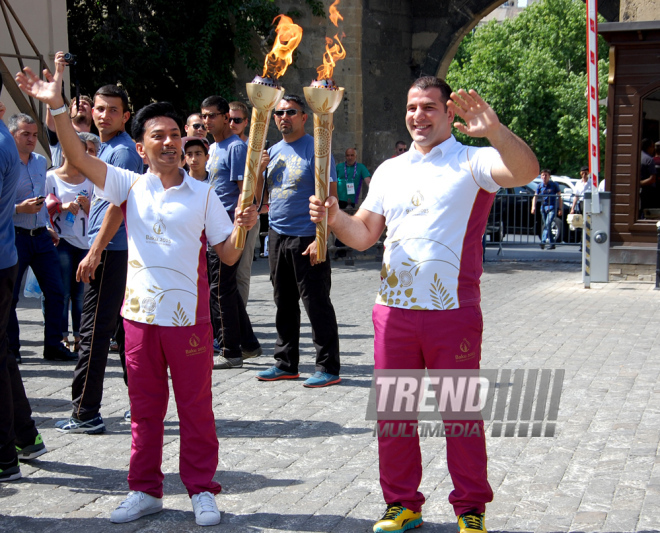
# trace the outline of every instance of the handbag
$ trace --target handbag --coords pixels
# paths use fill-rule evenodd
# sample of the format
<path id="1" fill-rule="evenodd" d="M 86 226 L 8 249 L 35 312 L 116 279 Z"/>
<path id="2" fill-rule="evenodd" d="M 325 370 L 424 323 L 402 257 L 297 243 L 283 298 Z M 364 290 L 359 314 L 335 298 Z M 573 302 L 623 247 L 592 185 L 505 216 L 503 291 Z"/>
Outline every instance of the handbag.
<path id="1" fill-rule="evenodd" d="M 583 215 L 581 214 L 569 214 L 567 217 L 567 222 L 572 230 L 583 228 L 584 224 Z"/>

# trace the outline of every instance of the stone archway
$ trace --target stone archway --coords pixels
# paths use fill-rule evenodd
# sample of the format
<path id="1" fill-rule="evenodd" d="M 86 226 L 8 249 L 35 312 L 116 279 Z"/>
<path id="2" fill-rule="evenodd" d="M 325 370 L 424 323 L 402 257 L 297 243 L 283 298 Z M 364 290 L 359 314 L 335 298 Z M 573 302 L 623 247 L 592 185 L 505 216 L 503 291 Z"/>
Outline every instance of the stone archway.
<path id="1" fill-rule="evenodd" d="M 372 170 L 385 159 L 391 156 L 397 140 L 409 141 L 409 136 L 403 121 L 407 90 L 413 80 L 421 75 L 438 75 L 444 77 L 460 43 L 465 35 L 474 28 L 481 19 L 506 0 L 409 0 L 397 2 L 390 0 L 363 0 L 362 20 L 359 26 L 360 32 L 358 58 L 359 70 L 353 70 L 352 74 L 359 80 L 359 93 L 364 96 L 360 105 L 356 103 L 356 110 L 360 108 L 362 115 L 362 131 L 357 134 L 361 140 L 355 139 L 355 146 L 362 147 L 363 161 Z M 609 21 L 618 21 L 620 0 L 599 0 L 599 12 Z"/>
<path id="2" fill-rule="evenodd" d="M 417 38 L 413 32 L 413 50 L 415 47 L 415 41 L 429 43 L 424 60 L 420 62 L 419 75 L 434 75 L 445 78 L 451 62 L 462 40 L 486 15 L 505 2 L 505 0 L 455 0 L 449 3 L 440 1 L 412 2 L 413 25 L 423 28 L 428 28 L 436 25 L 436 35 L 431 44 L 429 40 L 433 33 L 421 31 Z M 598 5 L 599 13 L 609 22 L 618 21 L 620 0 L 599 0 Z M 446 14 L 441 12 L 446 10 L 441 8 L 439 4 L 447 5 Z M 418 55 L 420 51 L 412 51 Z"/>

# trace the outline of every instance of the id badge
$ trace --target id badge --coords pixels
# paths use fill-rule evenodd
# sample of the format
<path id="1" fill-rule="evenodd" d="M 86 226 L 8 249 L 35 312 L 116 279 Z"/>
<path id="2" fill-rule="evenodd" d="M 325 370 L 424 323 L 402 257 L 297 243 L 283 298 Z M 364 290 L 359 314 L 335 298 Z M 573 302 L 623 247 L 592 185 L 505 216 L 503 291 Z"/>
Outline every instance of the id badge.
<path id="1" fill-rule="evenodd" d="M 346 184 L 347 188 L 347 194 L 352 195 L 356 194 L 355 193 L 355 188 L 354 183 L 350 182 Z"/>

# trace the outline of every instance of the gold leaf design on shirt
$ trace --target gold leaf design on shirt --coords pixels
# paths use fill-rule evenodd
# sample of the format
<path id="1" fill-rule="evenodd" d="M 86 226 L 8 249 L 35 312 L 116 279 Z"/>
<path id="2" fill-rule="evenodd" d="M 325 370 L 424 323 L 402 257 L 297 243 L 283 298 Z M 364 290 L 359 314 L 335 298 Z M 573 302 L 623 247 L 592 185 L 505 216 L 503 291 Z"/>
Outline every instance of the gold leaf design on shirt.
<path id="1" fill-rule="evenodd" d="M 152 324 L 155 318 L 155 315 L 153 314 L 151 314 L 146 317 L 146 319 L 147 323 Z"/>
<path id="2" fill-rule="evenodd" d="M 444 310 L 455 308 L 455 303 L 448 290 L 444 287 L 436 272 L 434 275 L 434 280 L 431 284 L 431 300 L 435 308 Z"/>
<path id="3" fill-rule="evenodd" d="M 173 326 L 190 326 L 191 324 L 179 301 L 177 304 L 177 308 L 175 311 L 173 318 Z"/>
<path id="4" fill-rule="evenodd" d="M 142 268 L 143 266 L 140 262 L 134 259 L 128 262 L 129 265 L 134 268 Z"/>

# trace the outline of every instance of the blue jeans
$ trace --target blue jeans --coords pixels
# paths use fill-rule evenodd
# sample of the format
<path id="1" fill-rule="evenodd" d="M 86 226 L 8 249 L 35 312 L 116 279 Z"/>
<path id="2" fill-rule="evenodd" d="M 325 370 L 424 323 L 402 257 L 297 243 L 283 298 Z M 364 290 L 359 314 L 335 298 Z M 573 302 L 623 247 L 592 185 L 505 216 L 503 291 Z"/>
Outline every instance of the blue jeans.
<path id="1" fill-rule="evenodd" d="M 36 236 L 31 236 L 17 232 L 15 238 L 15 244 L 18 255 L 18 269 L 7 330 L 9 350 L 17 354 L 20 348 L 19 333 L 19 326 L 15 309 L 19 299 L 21 280 L 27 268 L 31 266 L 44 296 L 45 319 L 44 338 L 44 346 L 59 346 L 62 337 L 61 332 L 61 324 L 64 302 L 63 297 L 62 280 L 60 275 L 58 254 L 48 231 L 44 232 Z"/>
<path id="2" fill-rule="evenodd" d="M 555 209 L 550 209 L 546 210 L 543 206 L 542 208 L 543 220 L 543 229 L 541 238 L 541 242 L 545 244 L 546 240 L 549 244 L 554 244 L 554 237 L 551 230 L 552 223 L 555 217 Z"/>
<path id="3" fill-rule="evenodd" d="M 57 247 L 64 294 L 64 307 L 61 324 L 61 328 L 62 336 L 68 336 L 68 319 L 69 299 L 71 302 L 71 308 L 72 330 L 74 337 L 79 337 L 84 291 L 84 283 L 76 281 L 76 274 L 78 266 L 81 261 L 86 255 L 88 250 L 82 249 L 72 245 L 62 238 Z"/>

